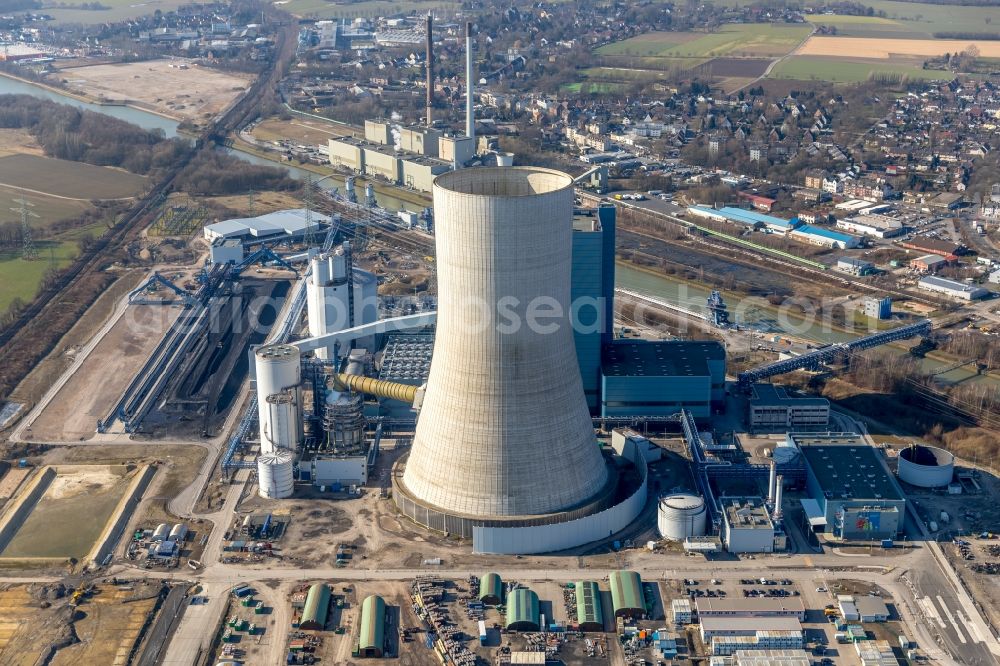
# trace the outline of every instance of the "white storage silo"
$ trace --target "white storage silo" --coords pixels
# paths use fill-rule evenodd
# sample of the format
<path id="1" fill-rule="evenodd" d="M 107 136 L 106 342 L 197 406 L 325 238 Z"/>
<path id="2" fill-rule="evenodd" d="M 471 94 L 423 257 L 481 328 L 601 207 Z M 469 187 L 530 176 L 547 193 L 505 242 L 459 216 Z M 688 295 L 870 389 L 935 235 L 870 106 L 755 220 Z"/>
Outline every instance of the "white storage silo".
<path id="1" fill-rule="evenodd" d="M 707 510 L 704 500 L 701 496 L 689 494 L 676 494 L 660 498 L 657 519 L 658 531 L 663 538 L 676 541 L 682 541 L 689 537 L 706 535 Z"/>
<path id="2" fill-rule="evenodd" d="M 377 280 L 372 273 L 354 267 L 350 243 L 344 243 L 332 252 L 314 257 L 311 264 L 312 270 L 307 282 L 307 311 L 310 336 L 315 337 L 374 322 L 377 318 Z M 333 353 L 332 347 L 321 347 L 316 350 L 317 357 L 327 359 Z M 358 346 L 367 346 L 369 341 L 363 340 L 354 343 Z"/>
<path id="3" fill-rule="evenodd" d="M 258 475 L 259 497 L 274 499 L 282 499 L 290 497 L 293 493 L 293 454 L 288 451 L 276 451 L 276 452 L 259 456 L 257 463 Z"/>
<path id="4" fill-rule="evenodd" d="M 301 371 L 299 350 L 292 345 L 277 344 L 260 347 L 255 354 L 257 396 L 260 432 L 261 452 L 267 454 L 279 449 L 294 449 L 301 441 L 303 434 L 301 407 Z"/>

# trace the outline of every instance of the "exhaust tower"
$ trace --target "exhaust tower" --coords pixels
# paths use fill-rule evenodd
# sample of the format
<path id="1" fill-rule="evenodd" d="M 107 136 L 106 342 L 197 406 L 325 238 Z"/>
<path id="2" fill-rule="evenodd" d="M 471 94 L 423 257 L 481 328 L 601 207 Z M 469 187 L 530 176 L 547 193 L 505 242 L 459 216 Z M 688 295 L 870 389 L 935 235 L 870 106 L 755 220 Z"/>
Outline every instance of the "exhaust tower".
<path id="1" fill-rule="evenodd" d="M 412 447 L 403 472 L 394 472 L 395 500 L 405 514 L 429 527 L 469 537 L 474 525 L 522 525 L 565 521 L 601 510 L 613 500 L 616 476 L 611 473 L 598 447 L 583 390 L 570 319 L 573 182 L 569 175 L 546 168 L 468 168 L 440 175 L 434 183 L 439 306 L 432 362 Z"/>
<path id="2" fill-rule="evenodd" d="M 426 51 L 425 55 L 426 71 L 426 123 L 429 128 L 433 126 L 434 63 L 433 44 L 433 22 L 432 13 L 428 12 L 426 19 L 426 42 L 425 47 Z"/>

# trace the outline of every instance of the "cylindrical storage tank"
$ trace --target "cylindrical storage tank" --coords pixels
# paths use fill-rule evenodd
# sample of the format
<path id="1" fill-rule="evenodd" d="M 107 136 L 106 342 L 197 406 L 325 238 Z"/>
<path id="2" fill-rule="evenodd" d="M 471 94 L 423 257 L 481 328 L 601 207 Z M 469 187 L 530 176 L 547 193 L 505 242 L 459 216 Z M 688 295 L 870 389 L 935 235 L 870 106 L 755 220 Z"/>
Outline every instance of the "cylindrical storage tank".
<path id="1" fill-rule="evenodd" d="M 676 541 L 682 541 L 688 537 L 705 535 L 706 529 L 707 509 L 703 498 L 692 494 L 677 494 L 661 498 L 659 502 L 657 521 L 658 531 L 663 538 Z"/>
<path id="2" fill-rule="evenodd" d="M 166 523 L 160 523 L 155 529 L 152 536 L 152 541 L 162 541 L 169 537 L 170 529 L 170 525 Z"/>
<path id="3" fill-rule="evenodd" d="M 279 440 L 282 448 L 295 448 L 302 439 L 302 430 L 300 388 L 301 380 L 300 352 L 295 346 L 283 344 L 273 344 L 257 348 L 255 355 L 255 365 L 261 448 L 262 453 L 270 453 L 279 447 L 275 442 L 275 432 L 287 432 L 288 423 L 284 423 L 281 428 L 277 429 L 270 419 L 278 413 L 287 415 L 292 412 L 291 420 L 292 436 Z M 284 407 L 276 411 L 271 408 L 274 402 L 269 403 L 268 398 L 287 390 L 294 404 L 291 409 Z"/>
<path id="4" fill-rule="evenodd" d="M 293 455 L 287 451 L 278 451 L 274 453 L 261 455 L 257 460 L 259 496 L 264 498 L 275 499 L 282 499 L 290 497 L 293 493 Z"/>
<path id="5" fill-rule="evenodd" d="M 186 525 L 182 523 L 179 523 L 174 525 L 169 534 L 169 540 L 179 543 L 183 542 L 186 538 L 188 531 Z"/>
<path id="6" fill-rule="evenodd" d="M 496 154 L 497 165 L 500 167 L 511 167 L 513 164 L 513 160 L 514 154 L 509 152 L 501 152 Z"/>
<path id="7" fill-rule="evenodd" d="M 562 172 L 532 167 L 476 167 L 445 173 L 436 178 L 433 185 L 438 293 L 437 326 L 431 367 L 411 449 L 396 498 L 411 497 L 431 512 L 473 518 L 535 516 L 576 509 L 598 499 L 610 476 L 596 440 L 578 366 L 570 314 L 572 224 L 574 193 L 572 177 Z"/>
<path id="8" fill-rule="evenodd" d="M 301 427 L 301 421 L 300 408 L 295 399 L 295 394 L 292 390 L 283 392 L 266 397 L 267 421 L 268 425 L 266 430 L 262 429 L 261 450 L 266 453 L 280 449 L 294 450 L 299 439 L 298 434 Z"/>
<path id="9" fill-rule="evenodd" d="M 899 479 L 911 485 L 923 488 L 936 488 L 946 486 L 952 482 L 954 475 L 954 455 L 940 448 L 926 445 L 915 444 L 901 450 L 898 457 L 898 465 L 897 472 Z"/>

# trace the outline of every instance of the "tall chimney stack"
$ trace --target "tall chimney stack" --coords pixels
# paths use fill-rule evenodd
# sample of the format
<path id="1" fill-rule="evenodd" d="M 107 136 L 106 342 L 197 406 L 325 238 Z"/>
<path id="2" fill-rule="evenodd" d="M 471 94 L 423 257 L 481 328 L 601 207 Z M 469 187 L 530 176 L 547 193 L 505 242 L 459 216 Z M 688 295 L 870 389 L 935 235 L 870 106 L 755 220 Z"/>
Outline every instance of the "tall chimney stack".
<path id="1" fill-rule="evenodd" d="M 426 123 L 428 127 L 432 127 L 433 121 L 434 70 L 433 38 L 432 29 L 433 20 L 431 12 L 428 12 L 426 19 L 426 89 Z"/>
<path id="2" fill-rule="evenodd" d="M 467 80 L 466 121 L 466 136 L 473 140 L 473 145 L 475 138 L 474 115 L 474 102 L 473 93 L 474 89 L 473 70 L 472 41 L 472 21 L 466 23 L 466 76 Z"/>

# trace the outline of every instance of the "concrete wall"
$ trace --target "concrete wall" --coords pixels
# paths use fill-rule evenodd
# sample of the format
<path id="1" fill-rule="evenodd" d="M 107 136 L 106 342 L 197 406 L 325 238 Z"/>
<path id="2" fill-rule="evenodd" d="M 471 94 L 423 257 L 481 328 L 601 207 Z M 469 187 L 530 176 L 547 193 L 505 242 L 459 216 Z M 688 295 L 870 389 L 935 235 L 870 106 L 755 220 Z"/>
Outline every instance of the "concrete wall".
<path id="1" fill-rule="evenodd" d="M 642 476 L 641 485 L 624 501 L 603 511 L 571 521 L 549 525 L 517 527 L 494 527 L 474 526 L 473 531 L 473 552 L 479 554 L 530 554 L 551 552 L 568 549 L 610 537 L 624 529 L 636 519 L 643 510 L 647 500 L 647 475 L 646 462 L 639 457 L 635 462 Z"/>
<path id="2" fill-rule="evenodd" d="M 50 466 L 46 466 L 37 472 L 36 476 L 20 494 L 15 503 L 9 504 L 0 521 L 0 553 L 6 548 L 10 541 L 24 522 L 56 476 L 56 469 Z"/>
<path id="3" fill-rule="evenodd" d="M 364 154 L 362 148 L 357 145 L 343 141 L 332 139 L 328 141 L 328 148 L 331 165 L 342 166 L 360 172 L 364 171 Z"/>
<path id="4" fill-rule="evenodd" d="M 147 465 L 139 469 L 130 485 L 116 507 L 104 530 L 89 553 L 83 560 L 99 564 L 103 561 L 107 554 L 112 552 L 126 527 L 156 471 L 155 467 Z"/>
<path id="5" fill-rule="evenodd" d="M 428 192 L 432 191 L 434 179 L 439 175 L 450 170 L 450 167 L 444 164 L 436 163 L 421 163 L 417 161 L 403 159 L 401 163 L 402 170 L 401 181 L 404 186 L 413 188 L 419 191 Z"/>

